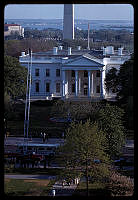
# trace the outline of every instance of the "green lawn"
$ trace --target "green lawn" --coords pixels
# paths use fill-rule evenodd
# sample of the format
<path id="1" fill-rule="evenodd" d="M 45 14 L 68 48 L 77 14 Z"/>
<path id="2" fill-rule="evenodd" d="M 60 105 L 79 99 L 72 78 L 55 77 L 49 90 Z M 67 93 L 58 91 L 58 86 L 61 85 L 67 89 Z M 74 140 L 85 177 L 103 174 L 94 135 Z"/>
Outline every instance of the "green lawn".
<path id="1" fill-rule="evenodd" d="M 4 191 L 7 196 L 48 196 L 50 191 L 51 190 L 54 183 L 54 181 L 52 180 L 38 180 L 40 179 L 34 180 L 26 180 L 10 179 L 5 179 L 5 183 L 4 185 L 5 191 Z"/>
<path id="2" fill-rule="evenodd" d="M 39 135 L 41 131 L 43 131 L 47 130 L 48 134 L 54 137 L 57 136 L 61 136 L 62 132 L 65 130 L 66 126 L 64 123 L 54 123 L 47 120 L 51 113 L 51 110 L 52 106 L 50 105 L 42 105 L 32 104 L 31 102 L 30 111 L 30 119 L 29 128 L 31 133 L 34 134 L 35 134 L 36 131 Z M 7 122 L 7 126 L 10 133 L 10 135 L 19 136 L 23 136 L 24 134 L 24 121 L 25 105 L 23 104 L 18 105 L 18 103 L 14 109 L 14 112 L 12 112 L 11 111 L 9 120 Z"/>
<path id="3" fill-rule="evenodd" d="M 89 183 L 89 196 L 109 196 L 109 192 L 106 188 L 106 184 L 105 183 L 97 182 L 92 182 L 94 183 Z M 82 181 L 80 181 L 73 195 L 74 196 L 87 196 L 86 186 L 86 182 Z"/>

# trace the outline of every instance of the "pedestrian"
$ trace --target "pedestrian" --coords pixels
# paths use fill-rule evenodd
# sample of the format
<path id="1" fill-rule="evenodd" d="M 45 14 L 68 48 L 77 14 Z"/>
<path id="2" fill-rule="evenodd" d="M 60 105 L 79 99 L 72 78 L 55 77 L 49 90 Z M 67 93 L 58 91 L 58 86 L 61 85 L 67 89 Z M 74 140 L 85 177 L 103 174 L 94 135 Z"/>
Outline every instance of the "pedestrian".
<path id="1" fill-rule="evenodd" d="M 52 189 L 52 196 L 54 197 L 56 193 L 55 189 Z"/>
<path id="2" fill-rule="evenodd" d="M 46 138 L 48 142 L 48 140 L 49 136 L 47 132 L 46 134 Z"/>
<path id="3" fill-rule="evenodd" d="M 62 132 L 62 137 L 64 140 L 64 132 Z"/>
<path id="4" fill-rule="evenodd" d="M 45 143 L 46 138 L 46 134 L 44 132 L 43 137 L 43 142 Z"/>
<path id="5" fill-rule="evenodd" d="M 62 186 L 64 187 L 66 182 L 65 179 L 62 181 Z"/>
<path id="6" fill-rule="evenodd" d="M 43 133 L 42 132 L 40 133 L 42 140 L 43 143 Z"/>

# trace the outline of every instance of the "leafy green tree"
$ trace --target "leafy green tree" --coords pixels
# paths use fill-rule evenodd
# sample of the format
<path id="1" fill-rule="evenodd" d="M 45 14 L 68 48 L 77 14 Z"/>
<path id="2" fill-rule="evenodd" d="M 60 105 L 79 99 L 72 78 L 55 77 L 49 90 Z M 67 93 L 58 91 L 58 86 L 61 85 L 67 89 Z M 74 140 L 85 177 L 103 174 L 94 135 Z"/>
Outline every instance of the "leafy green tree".
<path id="1" fill-rule="evenodd" d="M 10 56 L 4 56 L 4 90 L 5 94 L 8 94 L 11 98 L 15 99 L 17 97 L 23 97 L 25 94 L 26 90 L 26 86 L 27 70 L 25 67 L 20 66 L 19 61 L 17 59 Z"/>
<path id="2" fill-rule="evenodd" d="M 125 111 L 125 124 L 128 129 L 133 129 L 133 96 L 134 89 L 133 88 L 133 75 L 134 61 L 134 57 L 132 54 L 131 58 L 122 65 L 121 64 L 120 70 L 118 75 L 119 83 L 119 89 L 117 95 L 118 102 L 119 102 Z"/>
<path id="3" fill-rule="evenodd" d="M 106 75 L 105 81 L 106 89 L 109 91 L 110 88 L 111 90 L 117 92 L 118 86 L 118 82 L 117 69 L 113 67 L 113 68 L 110 69 Z"/>
<path id="4" fill-rule="evenodd" d="M 124 132 L 125 130 L 124 128 L 122 119 L 124 115 L 124 110 L 116 106 L 112 106 L 108 104 L 102 108 L 99 112 L 98 121 L 97 119 L 100 128 L 103 130 L 106 135 L 106 137 L 108 141 L 109 148 L 107 151 L 110 156 L 113 157 L 120 154 L 121 150 L 122 147 L 125 142 L 125 136 Z"/>
<path id="5" fill-rule="evenodd" d="M 95 121 L 96 120 L 99 109 L 102 108 L 103 103 L 99 102 L 91 102 L 87 101 L 85 102 L 81 102 L 81 104 L 77 102 L 73 102 L 65 101 L 65 102 L 60 100 L 56 102 L 55 102 L 51 110 L 51 115 L 57 117 L 62 117 L 66 118 L 70 117 L 73 120 L 79 120 L 79 121 L 84 119 L 85 120 L 89 118 L 93 121 Z"/>
<path id="6" fill-rule="evenodd" d="M 57 45 L 56 41 L 50 40 L 51 41 L 47 40 L 42 39 L 44 38 L 40 39 L 30 38 L 25 38 L 27 39 L 19 40 L 6 40 L 4 43 L 4 51 L 6 55 L 16 57 L 18 58 L 21 54 L 21 52 L 26 51 L 24 52 L 28 53 L 28 49 L 31 48 L 33 52 L 46 51 L 50 50 L 55 46 Z"/>
<path id="7" fill-rule="evenodd" d="M 133 54 L 130 59 L 123 64 L 121 65 L 118 75 L 118 81 L 119 87 L 117 96 L 119 100 L 123 103 L 125 103 L 127 100 L 129 96 L 133 96 L 133 73 L 134 63 L 134 59 Z"/>
<path id="8" fill-rule="evenodd" d="M 63 153 L 65 165 L 68 171 L 67 175 L 70 174 L 70 177 L 74 171 L 79 172 L 86 177 L 86 182 L 87 194 L 88 196 L 89 182 L 89 177 L 93 178 L 94 179 L 95 178 L 100 181 L 104 178 L 109 176 L 110 172 L 109 171 L 110 161 L 109 157 L 105 152 L 105 151 L 108 147 L 107 141 L 105 136 L 103 132 L 99 130 L 97 124 L 93 124 L 88 120 L 87 122 L 83 124 L 82 122 L 77 124 L 73 123 L 72 123 L 70 127 L 67 131 L 65 144 L 61 149 Z M 66 177 L 66 173 L 64 176 Z"/>
<path id="9" fill-rule="evenodd" d="M 110 69 L 106 76 L 105 82 L 107 89 L 114 89 L 117 93 L 117 100 L 121 108 L 123 108 L 125 112 L 124 119 L 125 117 L 125 125 L 127 129 L 133 129 L 133 91 L 134 93 L 133 86 L 133 75 L 134 59 L 133 54 L 130 59 L 123 64 L 122 64 L 118 73 L 117 74 L 117 70 L 114 68 Z"/>

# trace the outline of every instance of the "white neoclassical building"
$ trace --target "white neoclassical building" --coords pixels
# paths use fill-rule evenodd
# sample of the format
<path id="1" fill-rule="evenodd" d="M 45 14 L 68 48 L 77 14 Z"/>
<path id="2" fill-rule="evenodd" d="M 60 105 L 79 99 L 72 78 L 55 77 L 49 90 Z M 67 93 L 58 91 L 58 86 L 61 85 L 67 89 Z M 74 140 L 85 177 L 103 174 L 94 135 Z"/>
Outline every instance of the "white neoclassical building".
<path id="1" fill-rule="evenodd" d="M 27 67 L 31 64 L 31 74 L 32 78 L 31 91 L 31 100 L 40 100 L 45 99 L 49 100 L 54 98 L 58 98 L 74 100 L 88 99 L 93 100 L 109 99 L 110 98 L 115 97 L 115 93 L 106 90 L 104 80 L 109 69 L 113 67 L 119 69 L 120 65 L 131 57 L 127 54 L 123 54 L 123 49 L 119 49 L 116 53 L 113 47 L 107 47 L 99 51 L 95 50 L 82 50 L 79 46 L 77 50 L 71 50 L 71 46 L 67 50 L 63 50 L 62 46 L 54 47 L 53 50 L 54 51 L 33 53 L 31 62 L 30 64 L 30 59 L 29 54 L 25 54 L 23 51 L 22 54 L 19 58 L 20 65 Z"/>

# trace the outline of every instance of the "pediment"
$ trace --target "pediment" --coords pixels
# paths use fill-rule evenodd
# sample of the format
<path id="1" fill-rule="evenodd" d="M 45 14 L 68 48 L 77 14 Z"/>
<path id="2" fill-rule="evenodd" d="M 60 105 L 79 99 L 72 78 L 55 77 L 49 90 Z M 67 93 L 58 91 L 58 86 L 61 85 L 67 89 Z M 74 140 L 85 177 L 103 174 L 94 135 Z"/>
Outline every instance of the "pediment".
<path id="1" fill-rule="evenodd" d="M 63 65 L 68 66 L 79 66 L 94 67 L 100 67 L 104 66 L 104 65 L 97 61 L 95 57 L 95 59 L 88 57 L 84 55 L 83 55 L 79 57 L 72 60 L 73 61 L 69 61 Z"/>

